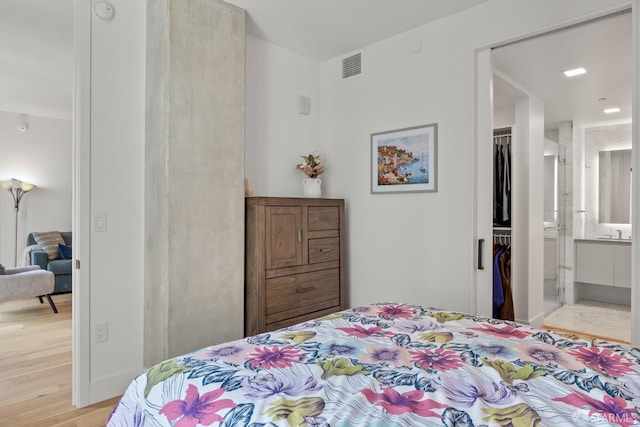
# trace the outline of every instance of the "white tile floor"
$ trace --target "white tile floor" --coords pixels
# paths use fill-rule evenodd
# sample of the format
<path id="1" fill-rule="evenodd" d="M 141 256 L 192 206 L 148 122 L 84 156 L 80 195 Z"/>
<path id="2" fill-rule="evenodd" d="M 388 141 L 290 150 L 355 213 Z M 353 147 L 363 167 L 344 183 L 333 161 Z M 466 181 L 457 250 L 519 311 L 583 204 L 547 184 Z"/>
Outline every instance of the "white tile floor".
<path id="1" fill-rule="evenodd" d="M 594 335 L 598 337 L 626 342 L 630 342 L 631 332 L 631 319 L 630 306 L 604 303 L 586 300 L 582 300 L 574 305 L 564 305 L 546 317 L 544 322 L 545 326 Z"/>

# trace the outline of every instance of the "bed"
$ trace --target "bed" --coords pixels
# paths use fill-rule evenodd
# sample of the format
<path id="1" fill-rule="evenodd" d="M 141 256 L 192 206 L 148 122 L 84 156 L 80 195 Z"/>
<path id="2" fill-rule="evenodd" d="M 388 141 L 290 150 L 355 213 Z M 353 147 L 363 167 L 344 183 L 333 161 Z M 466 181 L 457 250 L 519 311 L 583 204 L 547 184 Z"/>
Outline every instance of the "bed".
<path id="1" fill-rule="evenodd" d="M 110 416 L 107 426 L 164 426 L 189 427 L 214 425 L 258 427 L 279 426 L 338 427 L 367 426 L 513 426 L 640 425 L 640 350 L 632 347 L 531 328 L 520 324 L 408 304 L 382 303 L 347 310 L 294 326 L 210 347 L 160 363 L 133 381 Z"/>

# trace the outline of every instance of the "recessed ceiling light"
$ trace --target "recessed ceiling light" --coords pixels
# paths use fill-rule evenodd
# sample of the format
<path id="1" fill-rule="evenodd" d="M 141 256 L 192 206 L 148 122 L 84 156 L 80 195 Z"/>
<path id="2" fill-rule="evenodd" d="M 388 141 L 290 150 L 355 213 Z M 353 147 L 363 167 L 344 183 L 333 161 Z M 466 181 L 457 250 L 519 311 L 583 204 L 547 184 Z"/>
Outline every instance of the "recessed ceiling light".
<path id="1" fill-rule="evenodd" d="M 612 107 L 614 108 L 608 108 L 603 110 L 604 112 L 604 113 L 608 114 L 617 113 L 621 111 L 621 109 L 617 107 Z"/>
<path id="2" fill-rule="evenodd" d="M 585 72 L 587 71 L 583 68 L 581 67 L 579 68 L 573 69 L 565 71 L 564 70 L 564 74 L 568 77 L 572 77 L 587 73 Z"/>

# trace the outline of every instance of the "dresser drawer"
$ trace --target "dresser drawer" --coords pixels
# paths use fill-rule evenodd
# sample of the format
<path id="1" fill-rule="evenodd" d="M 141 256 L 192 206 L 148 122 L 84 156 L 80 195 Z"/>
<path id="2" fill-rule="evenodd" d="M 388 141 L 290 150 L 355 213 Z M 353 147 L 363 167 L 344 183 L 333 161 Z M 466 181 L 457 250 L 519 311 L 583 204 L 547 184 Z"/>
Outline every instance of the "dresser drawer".
<path id="1" fill-rule="evenodd" d="M 326 230 L 332 230 L 339 229 L 340 223 L 340 211 L 338 207 L 308 207 L 308 227 L 309 231 Z"/>
<path id="2" fill-rule="evenodd" d="M 271 323 L 298 316 L 307 313 L 335 306 L 340 305 L 339 292 L 339 268 L 274 278 L 266 280 L 266 323 Z"/>
<path id="3" fill-rule="evenodd" d="M 338 260 L 340 256 L 339 249 L 339 238 L 325 238 L 323 239 L 310 239 L 308 242 L 309 264 L 311 264 Z"/>
<path id="4" fill-rule="evenodd" d="M 272 323 L 267 324 L 265 330 L 267 331 L 271 331 L 290 326 L 300 323 L 315 319 L 335 313 L 341 310 L 340 306 L 335 306 L 325 309 L 309 313 L 299 316 L 285 319 L 280 321 L 276 321 Z"/>

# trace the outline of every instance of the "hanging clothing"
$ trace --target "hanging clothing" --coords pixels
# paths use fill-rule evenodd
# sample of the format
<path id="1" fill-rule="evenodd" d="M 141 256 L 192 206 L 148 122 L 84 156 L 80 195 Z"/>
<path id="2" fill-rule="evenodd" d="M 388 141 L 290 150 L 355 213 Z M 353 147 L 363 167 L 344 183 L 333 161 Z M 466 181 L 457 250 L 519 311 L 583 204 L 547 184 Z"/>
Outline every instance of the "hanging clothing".
<path id="1" fill-rule="evenodd" d="M 493 224 L 499 224 L 502 216 L 502 192 L 502 184 L 503 182 L 501 176 L 503 168 L 502 165 L 502 159 L 501 148 L 494 138 L 494 145 L 493 162 L 494 166 L 493 177 L 494 186 L 493 201 Z"/>
<path id="2" fill-rule="evenodd" d="M 511 220 L 511 151 L 510 147 L 511 143 L 511 135 L 494 135 L 494 141 L 493 162 L 494 166 L 493 177 L 494 188 L 493 197 L 493 219 L 494 225 L 503 226 L 510 226 Z"/>
<path id="3" fill-rule="evenodd" d="M 493 221 L 495 227 L 511 227 L 511 170 L 511 135 L 509 129 L 502 129 L 494 132 L 493 157 L 494 168 L 493 173 Z M 493 255 L 493 317 L 504 320 L 515 320 L 511 277 L 511 245 L 502 244 L 506 242 L 510 243 L 510 233 L 504 235 L 504 229 L 494 236 Z"/>
<path id="4" fill-rule="evenodd" d="M 499 309 L 498 318 L 504 320 L 509 320 L 514 321 L 515 317 L 511 283 L 511 248 L 509 245 L 500 255 L 498 260 L 503 294 L 503 304 Z"/>
<path id="5" fill-rule="evenodd" d="M 511 283 L 511 247 L 504 245 L 493 243 L 493 308 L 492 317 L 504 320 L 515 320 L 513 297 Z"/>
<path id="6" fill-rule="evenodd" d="M 510 180 L 510 144 L 505 144 L 502 146 L 503 154 L 503 174 L 502 181 L 503 179 L 502 192 L 502 218 L 504 222 L 510 222 L 511 217 L 510 212 L 511 185 Z"/>
<path id="7" fill-rule="evenodd" d="M 502 278 L 500 272 L 500 268 L 498 259 L 504 249 L 504 246 L 493 243 L 493 293 L 492 300 L 493 304 L 492 317 L 498 318 L 500 308 L 501 308 L 504 303 L 504 295 L 502 282 Z"/>

